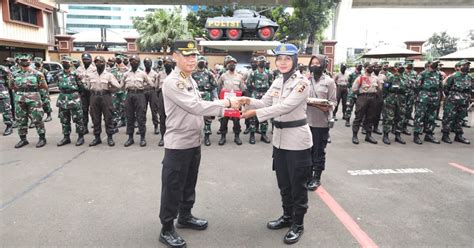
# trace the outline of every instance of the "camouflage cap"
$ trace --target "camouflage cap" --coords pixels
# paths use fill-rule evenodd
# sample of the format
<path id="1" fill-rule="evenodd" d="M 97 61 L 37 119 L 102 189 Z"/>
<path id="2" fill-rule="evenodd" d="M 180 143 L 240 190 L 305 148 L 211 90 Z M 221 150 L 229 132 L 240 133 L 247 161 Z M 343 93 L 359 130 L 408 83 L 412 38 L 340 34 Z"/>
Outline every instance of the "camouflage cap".
<path id="1" fill-rule="evenodd" d="M 187 55 L 191 55 L 193 54 L 198 55 L 200 54 L 197 48 L 197 44 L 196 41 L 192 40 L 176 40 L 173 45 L 172 49 L 175 53 L 177 51 L 186 56 Z"/>
<path id="2" fill-rule="evenodd" d="M 36 63 L 41 63 L 39 64 L 43 63 L 43 59 L 40 57 L 36 57 L 32 60 Z"/>
<path id="3" fill-rule="evenodd" d="M 396 62 L 394 65 L 395 69 L 396 68 L 404 67 L 403 63 L 399 62 Z"/>
<path id="4" fill-rule="evenodd" d="M 267 61 L 266 57 L 262 55 L 257 57 L 257 61 Z"/>
<path id="5" fill-rule="evenodd" d="M 237 63 L 237 59 L 231 56 L 230 58 L 229 56 L 228 63 L 231 62 Z"/>
<path id="6" fill-rule="evenodd" d="M 102 56 L 97 56 L 94 58 L 94 62 L 99 61 L 105 62 L 105 58 Z"/>
<path id="7" fill-rule="evenodd" d="M 198 56 L 197 61 L 197 62 L 201 62 L 201 61 L 205 62 L 208 60 L 203 56 Z"/>
<path id="8" fill-rule="evenodd" d="M 115 58 L 122 59 L 122 60 L 128 57 L 124 54 L 122 53 L 117 53 L 116 55 L 115 53 Z"/>
<path id="9" fill-rule="evenodd" d="M 458 62 L 459 63 L 459 67 L 460 66 L 467 64 L 469 65 L 470 63 L 468 60 L 464 59 Z"/>
<path id="10" fill-rule="evenodd" d="M 15 59 L 24 60 L 29 60 L 33 57 L 30 54 L 26 53 L 18 53 L 15 55 Z"/>
<path id="11" fill-rule="evenodd" d="M 68 56 L 63 56 L 60 61 L 61 62 L 67 62 L 71 63 L 72 61 L 72 57 Z"/>
<path id="12" fill-rule="evenodd" d="M 71 62 L 75 63 L 79 63 L 79 60 L 75 58 L 71 60 L 73 61 Z"/>

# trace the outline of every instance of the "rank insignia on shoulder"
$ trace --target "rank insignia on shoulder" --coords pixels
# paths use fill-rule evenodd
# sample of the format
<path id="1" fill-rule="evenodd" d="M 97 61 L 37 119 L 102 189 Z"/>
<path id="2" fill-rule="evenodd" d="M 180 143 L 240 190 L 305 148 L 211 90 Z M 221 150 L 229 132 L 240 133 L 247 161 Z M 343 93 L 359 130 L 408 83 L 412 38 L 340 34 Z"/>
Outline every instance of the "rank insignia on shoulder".
<path id="1" fill-rule="evenodd" d="M 295 79 L 297 76 L 297 74 L 293 74 L 291 77 L 291 79 Z"/>
<path id="2" fill-rule="evenodd" d="M 182 79 L 186 79 L 187 78 L 185 74 L 183 73 L 185 72 L 180 72 L 180 76 Z"/>
<path id="3" fill-rule="evenodd" d="M 185 87 L 185 83 L 181 81 L 178 81 L 176 84 L 179 89 L 184 89 Z"/>

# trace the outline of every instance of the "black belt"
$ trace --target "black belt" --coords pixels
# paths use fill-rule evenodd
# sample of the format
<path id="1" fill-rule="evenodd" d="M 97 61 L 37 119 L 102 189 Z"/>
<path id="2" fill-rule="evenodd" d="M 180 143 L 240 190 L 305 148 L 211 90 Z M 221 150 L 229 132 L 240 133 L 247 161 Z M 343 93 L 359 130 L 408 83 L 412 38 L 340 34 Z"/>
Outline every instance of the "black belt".
<path id="1" fill-rule="evenodd" d="M 347 88 L 349 86 L 347 85 L 337 85 L 337 87 Z"/>
<path id="2" fill-rule="evenodd" d="M 375 96 L 378 94 L 376 93 L 361 93 L 358 95 L 363 96 Z"/>
<path id="3" fill-rule="evenodd" d="M 281 129 L 286 128 L 291 128 L 296 127 L 303 126 L 307 124 L 307 120 L 305 119 L 300 119 L 302 120 L 291 121 L 285 122 L 273 121 L 274 127 L 277 128 Z"/>
<path id="4" fill-rule="evenodd" d="M 67 94 L 72 94 L 78 92 L 77 90 L 60 90 L 60 93 Z"/>
<path id="5" fill-rule="evenodd" d="M 98 96 L 103 96 L 108 95 L 111 93 L 108 91 L 91 91 L 91 95 Z"/>
<path id="6" fill-rule="evenodd" d="M 27 89 L 23 88 L 20 88 L 16 91 L 19 92 L 39 92 L 38 89 L 34 88 L 25 88 Z"/>
<path id="7" fill-rule="evenodd" d="M 128 89 L 127 92 L 133 94 L 139 94 L 144 93 L 144 90 L 142 89 Z"/>
<path id="8" fill-rule="evenodd" d="M 392 94 L 406 94 L 406 92 L 402 91 L 392 91 L 388 93 Z"/>

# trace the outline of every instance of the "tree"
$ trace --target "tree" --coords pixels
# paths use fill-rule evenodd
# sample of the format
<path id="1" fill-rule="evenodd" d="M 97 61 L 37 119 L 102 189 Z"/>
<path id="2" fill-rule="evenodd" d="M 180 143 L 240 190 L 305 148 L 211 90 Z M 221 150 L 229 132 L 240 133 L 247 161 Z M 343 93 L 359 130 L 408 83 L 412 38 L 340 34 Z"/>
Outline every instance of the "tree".
<path id="1" fill-rule="evenodd" d="M 453 52 L 457 51 L 456 44 L 458 40 L 458 38 L 452 37 L 448 35 L 446 31 L 444 31 L 439 34 L 438 33 L 434 33 L 428 40 L 428 46 L 430 47 L 429 51 L 430 57 L 435 58 L 440 57 Z"/>
<path id="2" fill-rule="evenodd" d="M 140 36 L 137 40 L 138 45 L 142 50 L 151 51 L 163 51 L 163 53 L 168 53 L 169 48 L 173 45 L 174 40 L 190 38 L 191 37 L 186 20 L 182 17 L 180 8 L 176 8 L 172 10 L 157 9 L 154 13 L 147 14 L 144 18 L 134 18 L 133 23 L 134 27 L 138 32 Z"/>

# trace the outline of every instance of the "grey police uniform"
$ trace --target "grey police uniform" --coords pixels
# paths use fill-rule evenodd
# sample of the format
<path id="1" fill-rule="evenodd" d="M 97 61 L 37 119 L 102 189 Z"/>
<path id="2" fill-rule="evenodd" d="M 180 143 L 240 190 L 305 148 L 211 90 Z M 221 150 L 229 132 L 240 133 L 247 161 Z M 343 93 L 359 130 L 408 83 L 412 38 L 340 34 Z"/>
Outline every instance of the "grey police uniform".
<path id="1" fill-rule="evenodd" d="M 122 80 L 121 85 L 127 92 L 125 104 L 125 108 L 127 123 L 127 134 L 132 135 L 134 131 L 135 125 L 135 121 L 137 121 L 140 134 L 144 136 L 146 132 L 146 107 L 145 88 L 151 88 L 152 86 L 150 82 L 146 73 L 140 70 L 134 72 L 131 70 L 124 74 Z"/>
<path id="2" fill-rule="evenodd" d="M 297 71 L 285 82 L 283 82 L 283 76 L 278 76 L 260 101 L 252 98 L 248 108 L 256 108 L 256 114 L 259 121 L 264 121 L 274 117 L 275 128 L 273 135 L 273 170 L 275 170 L 279 188 L 282 199 L 284 214 L 292 217 L 294 223 L 301 225 L 308 207 L 307 203 L 308 201 L 306 184 L 311 174 L 311 152 L 312 142 L 310 129 L 307 123 L 307 114 L 306 116 L 307 105 L 306 101 L 309 95 L 309 83 L 307 79 Z"/>
<path id="3" fill-rule="evenodd" d="M 201 139 L 204 122 L 203 116 L 223 116 L 224 112 L 224 104 L 220 101 L 211 102 L 202 100 L 196 83 L 191 76 L 187 77 L 177 66 L 174 71 L 166 78 L 162 88 L 164 104 L 166 115 L 166 132 L 164 136 L 165 156 L 164 154 L 162 173 L 162 186 L 160 216 L 161 223 L 165 226 L 171 226 L 179 211 L 180 215 L 190 211 L 194 204 L 195 200 L 195 189 L 200 162 L 201 152 Z"/>

